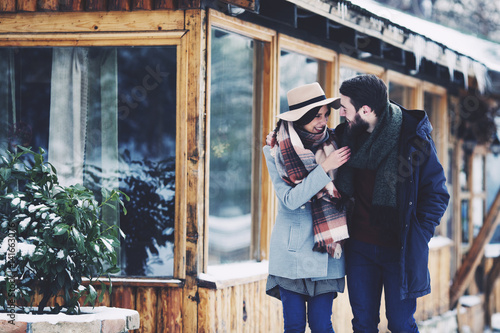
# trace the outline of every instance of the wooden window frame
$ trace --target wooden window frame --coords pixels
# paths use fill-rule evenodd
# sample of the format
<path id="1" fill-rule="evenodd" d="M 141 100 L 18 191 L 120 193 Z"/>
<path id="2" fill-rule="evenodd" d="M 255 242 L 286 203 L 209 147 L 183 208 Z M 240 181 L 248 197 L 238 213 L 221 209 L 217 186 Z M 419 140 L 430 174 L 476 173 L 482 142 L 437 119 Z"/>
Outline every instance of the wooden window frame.
<path id="1" fill-rule="evenodd" d="M 440 101 L 436 111 L 432 113 L 430 121 L 433 127 L 432 136 L 436 146 L 438 158 L 443 167 L 445 176 L 449 176 L 449 161 L 450 159 L 448 150 L 450 146 L 450 123 L 448 119 L 448 109 L 447 92 L 445 88 L 428 82 L 422 81 L 422 98 L 425 98 L 425 92 L 440 97 Z M 453 209 L 452 204 L 450 204 L 445 214 L 441 219 L 442 223 L 437 227 L 437 233 L 443 236 L 447 236 L 447 216 L 449 211 Z M 424 106 L 425 99 L 422 101 L 422 106 Z"/>
<path id="2" fill-rule="evenodd" d="M 207 53 L 206 106 L 207 112 L 206 125 L 205 178 L 204 190 L 205 198 L 205 207 L 209 207 L 209 195 L 210 137 L 209 133 L 210 125 L 210 86 L 211 70 L 210 66 L 211 60 L 211 27 L 223 29 L 264 43 L 264 57 L 262 66 L 265 70 L 262 79 L 262 96 L 258 97 L 262 100 L 262 111 L 260 115 L 261 126 L 253 129 L 255 137 L 264 142 L 266 134 L 274 129 L 277 112 L 277 76 L 277 33 L 273 30 L 226 15 L 209 8 L 208 15 L 207 40 Z M 252 181 L 252 198 L 260 210 L 252 213 L 251 242 L 251 259 L 258 261 L 267 259 L 269 251 L 269 243 L 272 226 L 270 221 L 274 219 L 273 212 L 277 209 L 272 186 L 262 154 L 252 161 L 252 170 L 258 172 L 260 181 Z M 208 209 L 205 209 L 204 226 L 203 263 L 203 272 L 208 272 Z M 256 223 L 255 212 L 259 216 L 260 223 Z M 255 155 L 260 152 L 260 148 Z"/>
<path id="3" fill-rule="evenodd" d="M 384 77 L 385 71 L 384 67 L 368 63 L 358 59 L 348 56 L 344 54 L 339 54 L 339 67 L 347 67 L 358 70 L 366 74 L 372 74 L 383 79 Z M 339 76 L 341 71 L 337 70 Z M 338 82 L 340 78 L 338 76 L 337 80 Z"/>
<path id="4" fill-rule="evenodd" d="M 395 71 L 389 70 L 386 73 L 385 80 L 389 88 L 391 82 L 401 85 L 405 87 L 413 89 L 411 93 L 411 97 L 412 101 L 409 105 L 402 105 L 408 109 L 423 109 L 423 94 L 422 81 Z"/>
<path id="5" fill-rule="evenodd" d="M 134 32 L 88 33 L 80 32 L 70 33 L 66 30 L 63 34 L 58 31 L 74 26 L 70 21 L 73 15 L 34 15 L 35 27 L 38 31 L 31 29 L 31 33 L 16 34 L 8 33 L 0 36 L 0 47 L 62 47 L 137 46 L 177 46 L 177 56 L 176 121 L 176 159 L 175 230 L 174 253 L 174 270 L 173 277 L 168 279 L 146 278 L 138 279 L 146 282 L 150 280 L 172 286 L 176 285 L 181 286 L 182 282 L 176 279 L 184 279 L 186 275 L 186 236 L 187 204 L 188 196 L 195 193 L 188 193 L 187 182 L 189 174 L 180 170 L 187 170 L 188 159 L 187 154 L 187 133 L 191 131 L 187 119 L 189 115 L 183 110 L 188 110 L 188 90 L 186 77 L 188 72 L 187 62 L 188 34 L 184 30 L 172 31 Z M 101 26 L 102 14 L 95 13 L 83 15 L 97 23 Z M 48 22 L 41 20 L 39 16 L 53 16 L 53 21 Z M 128 277 L 116 277 L 121 281 L 126 281 Z M 54 27 L 58 28 L 56 32 L 47 32 Z M 111 15 L 104 14 L 106 23 Z M 12 26 L 17 29 L 17 23 Z"/>

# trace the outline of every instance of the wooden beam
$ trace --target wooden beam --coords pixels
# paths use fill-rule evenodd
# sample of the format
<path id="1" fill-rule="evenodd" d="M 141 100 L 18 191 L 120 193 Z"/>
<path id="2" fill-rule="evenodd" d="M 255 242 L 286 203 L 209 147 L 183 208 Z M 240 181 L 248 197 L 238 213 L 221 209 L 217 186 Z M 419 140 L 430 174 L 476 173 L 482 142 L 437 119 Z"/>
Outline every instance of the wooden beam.
<path id="1" fill-rule="evenodd" d="M 184 28 L 184 15 L 183 11 L 159 10 L 153 11 L 135 11 L 117 12 L 113 11 L 103 12 L 81 12 L 67 13 L 57 12 L 35 13 L 0 14 L 0 34 L 13 33 L 25 33 L 29 34 L 38 33 L 52 33 L 57 32 L 62 33 L 85 32 L 154 31 L 156 32 L 173 30 L 182 31 Z M 99 38 L 97 33 L 95 38 Z"/>
<path id="2" fill-rule="evenodd" d="M 259 1 L 257 0 L 222 0 L 222 1 L 239 7 L 244 8 L 251 11 L 258 11 L 259 7 Z M 267 0 L 263 0 L 265 1 Z"/>
<path id="3" fill-rule="evenodd" d="M 473 240 L 472 245 L 456 274 L 451 287 L 450 288 L 450 306 L 451 308 L 455 307 L 459 299 L 464 293 L 474 276 L 475 271 L 481 261 L 484 251 L 485 245 L 488 244 L 496 228 L 500 222 L 500 216 L 499 212 L 500 208 L 500 189 L 492 205 L 476 238 Z"/>

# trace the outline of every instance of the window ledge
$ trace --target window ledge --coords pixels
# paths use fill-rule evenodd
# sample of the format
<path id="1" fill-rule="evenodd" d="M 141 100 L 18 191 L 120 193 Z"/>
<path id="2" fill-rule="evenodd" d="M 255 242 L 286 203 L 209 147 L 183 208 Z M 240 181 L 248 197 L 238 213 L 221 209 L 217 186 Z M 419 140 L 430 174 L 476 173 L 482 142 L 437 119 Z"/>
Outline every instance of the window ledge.
<path id="1" fill-rule="evenodd" d="M 184 287 L 184 281 L 178 279 L 168 278 L 139 278 L 117 277 L 111 277 L 111 282 L 114 287 L 119 286 L 132 287 L 130 286 L 137 287 L 135 286 L 142 287 Z M 105 277 L 101 277 L 100 279 L 105 285 L 109 285 L 109 280 Z M 88 283 L 88 278 L 82 279 L 84 284 Z"/>
<path id="2" fill-rule="evenodd" d="M 228 287 L 260 281 L 266 279 L 268 274 L 268 261 L 263 261 L 259 262 L 253 261 L 247 261 L 249 262 L 244 262 L 228 264 L 209 266 L 206 273 L 201 273 L 198 277 L 198 286 L 200 287 L 212 289 L 222 289 Z"/>
<path id="3" fill-rule="evenodd" d="M 434 238 L 433 236 L 429 242 L 429 248 L 432 252 L 432 250 L 437 250 L 445 247 L 450 246 L 453 244 L 452 240 L 446 237 L 442 236 L 435 236 Z"/>

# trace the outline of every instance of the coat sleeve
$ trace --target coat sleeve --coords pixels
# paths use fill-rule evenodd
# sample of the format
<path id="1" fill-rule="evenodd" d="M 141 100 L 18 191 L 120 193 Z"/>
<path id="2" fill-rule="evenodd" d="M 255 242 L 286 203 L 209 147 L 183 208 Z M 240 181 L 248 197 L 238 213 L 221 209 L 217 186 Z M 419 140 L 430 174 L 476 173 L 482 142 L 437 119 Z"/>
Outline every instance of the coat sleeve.
<path id="1" fill-rule="evenodd" d="M 431 238 L 434 233 L 435 227 L 439 224 L 441 219 L 447 208 L 450 197 L 446 185 L 446 180 L 443 168 L 438 159 L 433 141 L 429 137 L 430 141 L 429 154 L 428 158 L 421 159 L 422 163 L 420 166 L 416 215 L 418 220 L 424 229 L 429 232 Z"/>
<path id="2" fill-rule="evenodd" d="M 266 160 L 268 171 L 278 198 L 288 209 L 293 210 L 297 209 L 308 201 L 331 181 L 330 177 L 326 173 L 321 166 L 318 165 L 315 169 L 310 172 L 306 178 L 304 178 L 302 182 L 293 187 L 286 183 L 279 175 L 276 166 L 274 157 L 271 157 L 270 146 L 264 146 L 263 150 Z"/>

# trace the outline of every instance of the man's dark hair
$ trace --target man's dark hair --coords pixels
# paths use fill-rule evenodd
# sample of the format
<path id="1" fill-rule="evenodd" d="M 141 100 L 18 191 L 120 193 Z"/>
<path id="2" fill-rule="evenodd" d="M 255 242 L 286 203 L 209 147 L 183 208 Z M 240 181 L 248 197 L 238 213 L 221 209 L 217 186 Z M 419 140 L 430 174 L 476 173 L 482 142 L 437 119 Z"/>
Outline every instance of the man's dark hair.
<path id="1" fill-rule="evenodd" d="M 388 100 L 387 86 L 381 79 L 374 75 L 371 74 L 367 75 L 360 75 L 347 80 L 342 83 L 339 90 L 341 94 L 350 98 L 353 105 L 356 109 L 356 113 L 364 105 L 371 107 L 374 111 L 377 117 L 380 116 L 387 106 Z"/>

